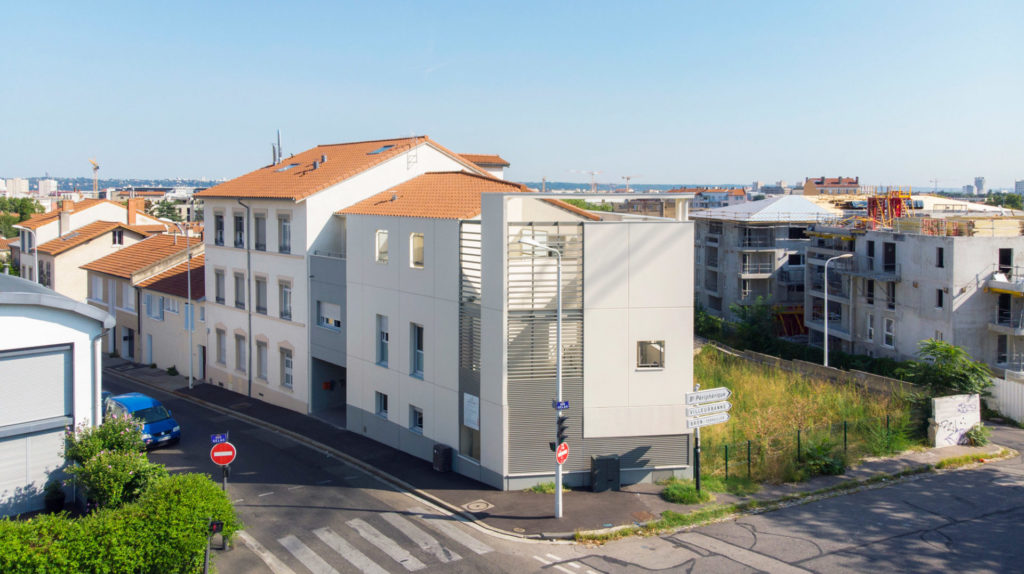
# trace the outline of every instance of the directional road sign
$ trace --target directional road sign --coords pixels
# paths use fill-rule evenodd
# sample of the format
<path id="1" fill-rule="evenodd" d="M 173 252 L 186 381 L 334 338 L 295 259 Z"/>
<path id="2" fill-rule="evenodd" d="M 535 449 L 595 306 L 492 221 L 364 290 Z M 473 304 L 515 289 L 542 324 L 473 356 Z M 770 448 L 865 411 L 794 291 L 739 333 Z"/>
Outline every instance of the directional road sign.
<path id="1" fill-rule="evenodd" d="M 558 445 L 556 452 L 556 462 L 560 465 L 564 463 L 567 459 L 569 454 L 569 447 L 568 443 L 562 443 Z"/>
<path id="2" fill-rule="evenodd" d="M 726 422 L 731 418 L 727 412 L 722 412 L 713 415 L 701 417 L 689 418 L 686 419 L 687 428 L 692 429 Z"/>
<path id="3" fill-rule="evenodd" d="M 234 446 L 230 442 L 216 443 L 211 449 L 210 456 L 212 461 L 216 464 L 224 466 L 231 464 L 235 459 L 237 452 Z"/>
<path id="4" fill-rule="evenodd" d="M 729 411 L 732 405 L 727 401 L 709 403 L 687 407 L 686 412 L 686 417 L 694 417 Z"/>
<path id="5" fill-rule="evenodd" d="M 723 401 L 731 397 L 731 390 L 725 387 L 720 387 L 711 389 L 702 390 L 685 394 L 685 405 L 693 405 L 718 401 Z"/>

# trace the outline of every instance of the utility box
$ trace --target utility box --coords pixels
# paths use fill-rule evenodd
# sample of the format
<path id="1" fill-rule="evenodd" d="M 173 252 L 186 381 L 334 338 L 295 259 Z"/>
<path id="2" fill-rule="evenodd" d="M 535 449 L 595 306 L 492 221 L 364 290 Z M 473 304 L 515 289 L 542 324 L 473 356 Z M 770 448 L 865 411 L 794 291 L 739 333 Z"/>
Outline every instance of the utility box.
<path id="1" fill-rule="evenodd" d="M 620 459 L 618 455 L 604 455 L 598 456 L 596 455 L 591 457 L 591 487 L 593 492 L 602 492 L 608 490 L 618 491 L 620 488 Z"/>
<path id="2" fill-rule="evenodd" d="M 435 444 L 433 448 L 433 469 L 438 472 L 451 472 L 452 468 L 452 463 L 453 453 L 451 447 L 441 444 Z"/>

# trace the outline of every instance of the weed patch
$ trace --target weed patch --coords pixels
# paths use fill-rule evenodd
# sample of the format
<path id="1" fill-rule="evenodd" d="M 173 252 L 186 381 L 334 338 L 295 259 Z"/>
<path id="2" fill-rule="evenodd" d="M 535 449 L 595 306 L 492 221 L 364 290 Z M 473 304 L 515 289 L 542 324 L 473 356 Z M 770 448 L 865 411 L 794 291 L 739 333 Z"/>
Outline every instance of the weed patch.
<path id="1" fill-rule="evenodd" d="M 546 482 L 537 484 L 526 489 L 524 489 L 525 492 L 529 492 L 543 494 L 554 494 L 556 490 L 555 482 Z M 571 489 L 566 488 L 563 483 L 563 492 L 567 492 Z"/>
<path id="2" fill-rule="evenodd" d="M 661 493 L 661 497 L 666 501 L 679 504 L 696 504 L 712 501 L 713 495 L 708 490 L 703 488 L 699 493 L 696 489 L 696 484 L 690 480 L 683 480 L 672 478 L 667 481 L 665 487 Z"/>

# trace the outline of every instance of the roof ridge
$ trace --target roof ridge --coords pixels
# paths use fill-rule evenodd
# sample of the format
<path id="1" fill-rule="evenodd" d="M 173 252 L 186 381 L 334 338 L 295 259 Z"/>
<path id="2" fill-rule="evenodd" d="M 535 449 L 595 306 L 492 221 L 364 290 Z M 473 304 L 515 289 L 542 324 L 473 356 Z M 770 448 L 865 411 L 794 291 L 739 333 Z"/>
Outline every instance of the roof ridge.
<path id="1" fill-rule="evenodd" d="M 421 139 L 430 140 L 429 136 L 425 135 L 416 135 L 414 136 L 407 136 L 396 138 L 387 138 L 367 140 L 348 142 L 344 142 L 325 144 L 319 144 L 314 147 L 328 147 L 348 145 L 354 145 L 392 141 Z"/>

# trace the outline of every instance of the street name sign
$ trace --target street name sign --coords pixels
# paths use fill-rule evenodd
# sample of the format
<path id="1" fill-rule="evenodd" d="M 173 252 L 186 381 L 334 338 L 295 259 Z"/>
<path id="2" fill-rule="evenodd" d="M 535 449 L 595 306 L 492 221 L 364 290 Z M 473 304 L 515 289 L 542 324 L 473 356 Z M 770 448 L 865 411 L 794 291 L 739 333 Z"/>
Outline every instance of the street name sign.
<path id="1" fill-rule="evenodd" d="M 719 402 L 716 402 L 687 407 L 686 412 L 686 417 L 694 417 L 708 415 L 722 412 L 726 412 L 730 410 L 732 405 L 727 401 L 723 401 Z"/>
<path id="2" fill-rule="evenodd" d="M 692 429 L 727 422 L 730 418 L 729 412 L 722 412 L 708 416 L 689 418 L 686 421 L 687 428 Z"/>
<path id="3" fill-rule="evenodd" d="M 562 443 L 557 446 L 556 452 L 556 461 L 560 466 L 567 460 L 569 453 L 569 447 L 568 443 Z"/>
<path id="4" fill-rule="evenodd" d="M 720 387 L 712 389 L 702 390 L 685 394 L 685 405 L 694 405 L 711 402 L 724 401 L 731 397 L 731 390 L 725 387 Z"/>
<path id="5" fill-rule="evenodd" d="M 210 439 L 211 444 L 217 444 L 221 443 L 228 442 L 228 436 L 227 432 L 222 434 L 211 434 Z"/>
<path id="6" fill-rule="evenodd" d="M 564 410 L 569 410 L 569 401 L 552 401 L 552 407 L 559 411 Z"/>
<path id="7" fill-rule="evenodd" d="M 222 466 L 226 466 L 232 463 L 236 456 L 237 452 L 234 446 L 230 442 L 216 443 L 211 449 L 210 455 L 211 459 L 214 463 Z"/>

